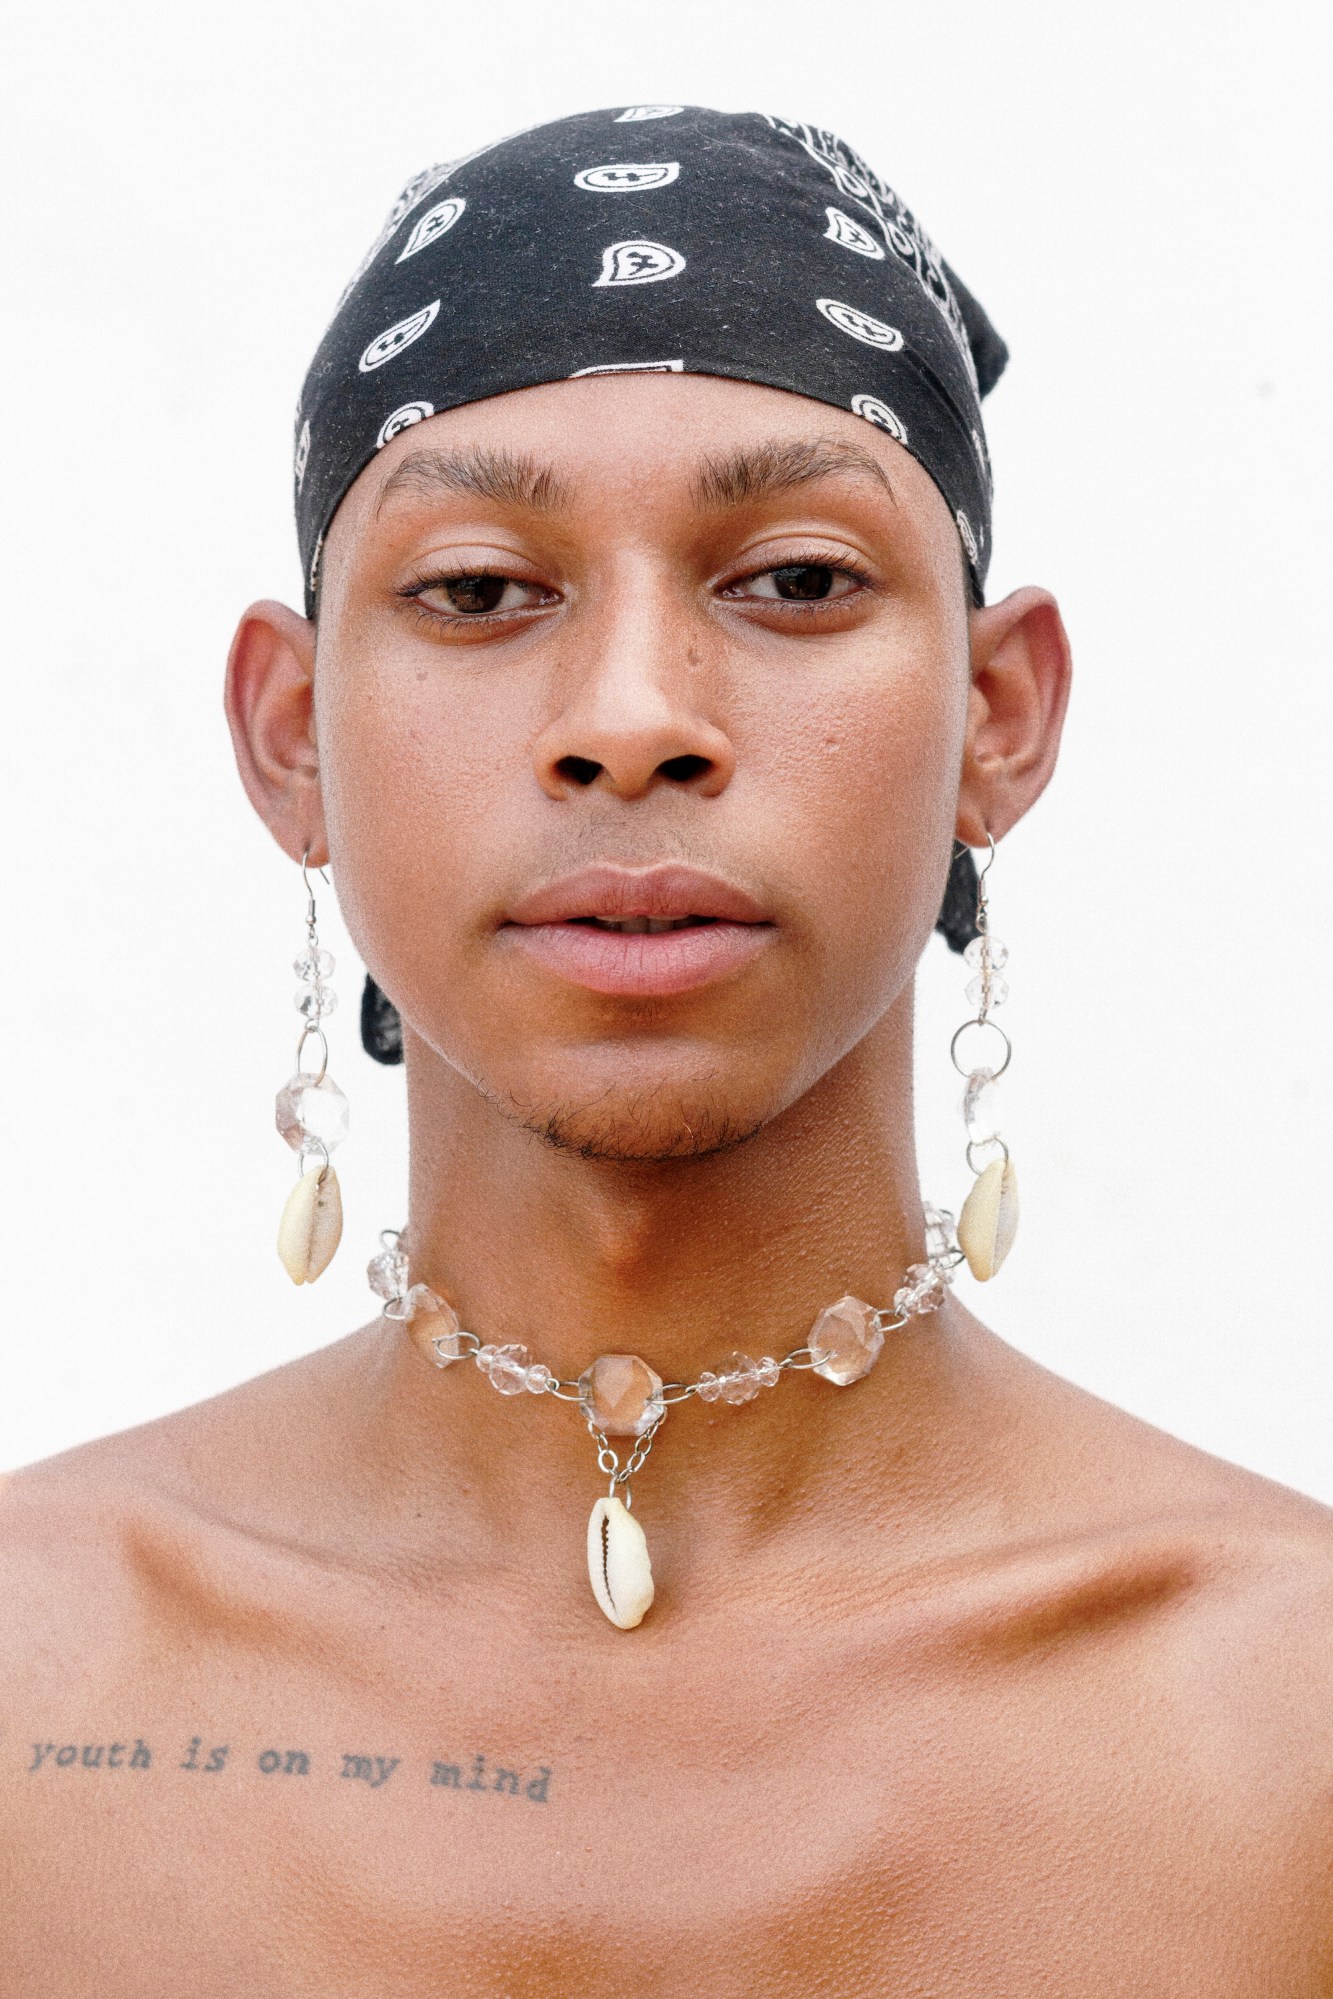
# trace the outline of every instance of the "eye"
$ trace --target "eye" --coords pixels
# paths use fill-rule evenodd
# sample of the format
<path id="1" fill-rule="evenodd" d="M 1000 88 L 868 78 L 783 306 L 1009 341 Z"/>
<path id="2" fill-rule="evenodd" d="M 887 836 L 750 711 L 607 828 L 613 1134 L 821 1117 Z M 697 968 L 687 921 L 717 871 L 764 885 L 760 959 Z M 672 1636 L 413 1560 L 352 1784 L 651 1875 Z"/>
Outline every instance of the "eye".
<path id="1" fill-rule="evenodd" d="M 727 594 L 776 601 L 815 603 L 854 594 L 863 581 L 856 573 L 842 566 L 820 562 L 803 562 L 782 565 L 757 573 L 732 586 Z"/>
<path id="2" fill-rule="evenodd" d="M 498 614 L 503 615 L 532 608 L 550 600 L 552 594 L 541 586 L 523 582 L 492 571 L 438 577 L 413 586 L 404 594 L 438 616 L 473 617 Z"/>

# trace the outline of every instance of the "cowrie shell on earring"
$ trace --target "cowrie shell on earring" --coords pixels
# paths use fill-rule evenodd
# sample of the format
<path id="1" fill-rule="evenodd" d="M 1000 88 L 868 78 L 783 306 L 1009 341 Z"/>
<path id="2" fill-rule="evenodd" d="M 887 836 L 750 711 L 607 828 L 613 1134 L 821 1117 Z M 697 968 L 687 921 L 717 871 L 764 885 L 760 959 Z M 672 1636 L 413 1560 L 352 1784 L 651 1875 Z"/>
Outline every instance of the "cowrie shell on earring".
<path id="1" fill-rule="evenodd" d="M 298 1285 L 313 1282 L 328 1266 L 339 1245 L 343 1224 L 340 1187 L 333 1167 L 316 1165 L 309 1168 L 295 1184 L 285 1204 L 278 1231 L 278 1254 L 291 1279 Z"/>
<path id="2" fill-rule="evenodd" d="M 588 1562 L 590 1582 L 599 1607 L 618 1629 L 636 1628 L 654 1600 L 654 1587 L 647 1544 L 642 1527 L 618 1497 L 601 1497 L 593 1507 L 588 1526 Z"/>
<path id="3" fill-rule="evenodd" d="M 1009 1159 L 996 1159 L 981 1172 L 964 1203 L 956 1227 L 957 1239 L 973 1276 L 986 1281 L 998 1271 L 1011 1249 L 1017 1230 L 1019 1208 L 1016 1170 Z"/>

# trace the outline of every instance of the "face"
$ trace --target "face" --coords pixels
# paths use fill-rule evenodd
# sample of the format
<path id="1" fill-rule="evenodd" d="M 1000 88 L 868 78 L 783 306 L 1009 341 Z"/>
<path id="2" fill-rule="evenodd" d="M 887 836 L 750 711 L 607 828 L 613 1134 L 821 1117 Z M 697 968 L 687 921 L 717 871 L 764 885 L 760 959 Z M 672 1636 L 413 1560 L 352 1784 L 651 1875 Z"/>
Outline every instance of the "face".
<path id="1" fill-rule="evenodd" d="M 592 1157 L 657 1158 L 704 1152 L 750 1136 L 837 1068 L 903 997 L 936 917 L 951 852 L 970 717 L 969 618 L 957 531 L 936 485 L 904 449 L 860 419 L 794 394 L 708 377 L 635 375 L 560 382 L 465 406 L 400 433 L 364 471 L 338 511 L 326 542 L 313 673 L 319 809 L 343 912 L 368 967 L 402 1013 L 410 1068 L 439 1061 L 503 1116 Z"/>

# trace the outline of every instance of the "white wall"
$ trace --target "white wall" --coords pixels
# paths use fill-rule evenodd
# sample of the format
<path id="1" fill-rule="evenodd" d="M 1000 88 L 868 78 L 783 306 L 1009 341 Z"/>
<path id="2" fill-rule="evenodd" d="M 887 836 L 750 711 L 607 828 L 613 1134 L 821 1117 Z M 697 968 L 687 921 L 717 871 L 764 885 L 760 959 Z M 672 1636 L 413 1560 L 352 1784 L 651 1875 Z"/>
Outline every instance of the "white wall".
<path id="1" fill-rule="evenodd" d="M 1026 1207 L 1021 1243 L 999 1281 L 966 1294 L 1003 1334 L 1045 1362 L 1190 1439 L 1333 1501 L 1328 1230 L 1318 1190 L 1333 1126 L 1324 1008 L 1331 972 L 1325 833 L 1329 761 L 1327 160 L 1314 146 L 1325 112 L 1319 5 L 1122 0 L 1115 6 L 927 0 L 864 7 L 513 1 L 485 9 L 414 0 L 60 6 L 56 0 L 10 23 L 6 67 L 3 623 L 3 1327 L 0 1465 L 23 1461 L 185 1403 L 333 1337 L 368 1316 L 363 1260 L 404 1201 L 402 1074 L 374 1068 L 357 1047 L 353 956 L 325 909 L 345 1009 L 332 1022 L 333 1066 L 353 1102 L 354 1137 L 338 1158 L 349 1215 L 345 1249 L 316 1289 L 295 1293 L 272 1249 L 293 1161 L 272 1127 L 272 1094 L 290 1070 L 300 879 L 251 814 L 234 775 L 218 695 L 234 616 L 253 595 L 299 591 L 289 508 L 290 409 L 338 290 L 409 172 L 517 127 L 595 105 L 662 99 L 779 111 L 835 127 L 904 193 L 1009 340 L 1014 358 L 989 412 L 998 483 L 993 591 L 1038 579 L 1061 594 L 1078 666 L 1061 771 L 993 870 L 994 926 L 1012 947 L 1010 1114 Z M 962 966 L 935 941 L 922 974 L 919 1121 L 927 1192 L 955 1206 L 966 1185 L 946 1036 L 962 1016 Z"/>

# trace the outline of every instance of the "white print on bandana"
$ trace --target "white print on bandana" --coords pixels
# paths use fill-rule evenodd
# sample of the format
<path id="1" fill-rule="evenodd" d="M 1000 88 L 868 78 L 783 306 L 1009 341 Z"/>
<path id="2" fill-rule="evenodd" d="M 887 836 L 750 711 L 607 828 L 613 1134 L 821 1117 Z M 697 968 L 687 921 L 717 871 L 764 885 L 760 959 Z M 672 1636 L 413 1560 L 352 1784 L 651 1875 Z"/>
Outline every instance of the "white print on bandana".
<path id="1" fill-rule="evenodd" d="M 308 419 L 303 423 L 296 447 L 294 466 L 294 474 L 297 493 L 301 492 L 308 460 L 311 442 L 311 427 Z"/>
<path id="2" fill-rule="evenodd" d="M 977 563 L 979 553 L 977 539 L 966 513 L 960 509 L 956 515 L 956 522 L 961 541 L 969 561 L 973 564 Z"/>
<path id="3" fill-rule="evenodd" d="M 386 329 L 369 344 L 361 355 L 358 365 L 360 372 L 370 372 L 385 364 L 423 335 L 434 321 L 441 307 L 438 299 Z"/>
<path id="4" fill-rule="evenodd" d="M 839 191 L 863 204 L 883 232 L 887 246 L 914 272 L 919 282 L 945 320 L 965 366 L 973 391 L 978 387 L 975 363 L 961 310 L 936 246 L 898 195 L 840 137 L 825 129 L 791 122 L 764 112 L 759 114 L 771 128 L 800 145 L 807 155 L 830 175 Z"/>
<path id="5" fill-rule="evenodd" d="M 618 193 L 645 191 L 669 185 L 677 180 L 680 171 L 679 162 L 637 164 L 624 163 L 584 169 L 574 176 L 574 185 L 584 191 Z"/>
<path id="6" fill-rule="evenodd" d="M 601 275 L 594 282 L 594 288 L 649 283 L 668 279 L 680 273 L 685 267 L 686 260 L 679 252 L 663 244 L 645 239 L 631 239 L 609 245 L 604 252 Z"/>
<path id="7" fill-rule="evenodd" d="M 384 421 L 379 430 L 376 440 L 376 450 L 381 449 L 394 437 L 403 430 L 434 415 L 434 404 L 425 400 L 417 400 L 400 405 Z"/>
<path id="8" fill-rule="evenodd" d="M 854 413 L 878 427 L 904 445 L 908 442 L 907 429 L 896 413 L 880 399 L 870 394 L 856 394 L 851 401 L 851 408 Z"/>
<path id="9" fill-rule="evenodd" d="M 648 362 L 631 362 L 593 365 L 576 371 L 568 379 L 625 372 L 683 372 L 684 364 L 682 359 Z"/>
<path id="10" fill-rule="evenodd" d="M 821 297 L 816 302 L 819 311 L 838 329 L 867 345 L 887 351 L 896 351 L 903 346 L 903 337 L 900 331 L 884 322 L 843 302 Z"/>
<path id="11" fill-rule="evenodd" d="M 652 104 L 631 107 L 620 113 L 614 122 L 641 122 L 671 117 L 679 114 L 685 108 L 681 105 Z"/>
<path id="12" fill-rule="evenodd" d="M 436 164 L 416 174 L 407 184 L 389 212 L 384 224 L 344 288 L 335 311 L 335 317 L 366 271 L 382 251 L 407 215 L 453 174 L 474 160 L 534 128 L 521 128 L 503 138 L 493 141 L 451 161 Z"/>
<path id="13" fill-rule="evenodd" d="M 832 205 L 825 208 L 829 224 L 824 232 L 826 238 L 857 253 L 876 260 L 883 260 L 885 256 L 884 246 L 862 225 Z"/>
<path id="14" fill-rule="evenodd" d="M 414 225 L 403 247 L 395 261 L 401 263 L 428 246 L 449 231 L 457 222 L 465 210 L 466 202 L 463 197 L 450 197 L 430 208 Z"/>

